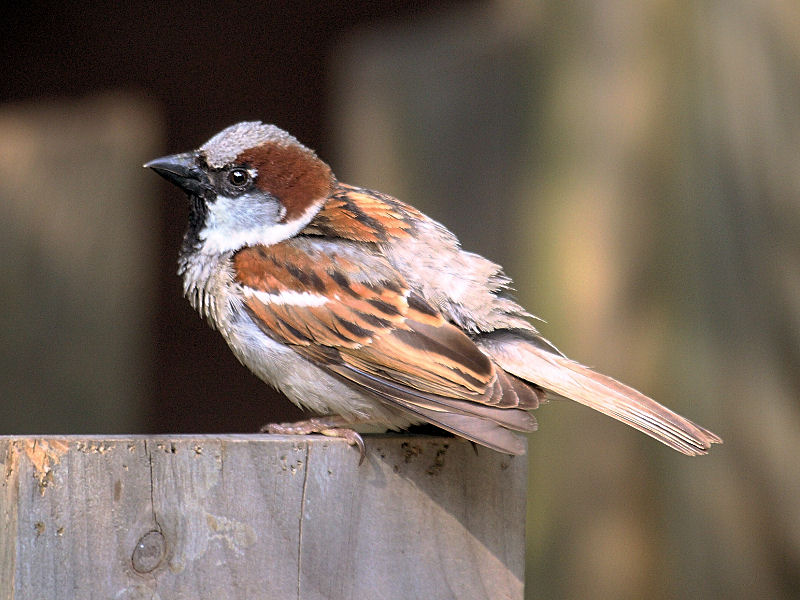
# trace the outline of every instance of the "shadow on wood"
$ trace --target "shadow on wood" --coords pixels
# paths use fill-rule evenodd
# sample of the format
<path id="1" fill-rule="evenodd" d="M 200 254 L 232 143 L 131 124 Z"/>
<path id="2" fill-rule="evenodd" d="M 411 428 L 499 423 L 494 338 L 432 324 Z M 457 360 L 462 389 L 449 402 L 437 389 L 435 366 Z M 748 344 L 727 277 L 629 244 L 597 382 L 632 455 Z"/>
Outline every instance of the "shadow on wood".
<path id="1" fill-rule="evenodd" d="M 418 436 L 367 436 L 367 460 L 358 467 L 358 452 L 341 440 L 316 436 L 298 437 L 255 435 L 194 436 L 72 436 L 43 439 L 0 436 L 3 482 L 0 497 L 0 598 L 237 598 L 343 599 L 348 598 L 523 598 L 526 461 L 472 446 L 460 439 Z"/>

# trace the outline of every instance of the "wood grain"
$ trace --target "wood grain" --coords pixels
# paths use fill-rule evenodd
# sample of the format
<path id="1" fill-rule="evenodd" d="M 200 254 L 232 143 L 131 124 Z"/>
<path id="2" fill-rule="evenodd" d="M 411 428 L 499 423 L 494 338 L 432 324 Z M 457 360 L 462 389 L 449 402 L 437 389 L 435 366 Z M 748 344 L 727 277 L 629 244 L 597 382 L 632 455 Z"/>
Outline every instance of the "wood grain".
<path id="1" fill-rule="evenodd" d="M 0 437 L 3 483 L 0 493 L 0 599 L 143 598 L 296 598 L 300 599 L 407 598 L 523 598 L 526 462 L 451 438 L 415 436 L 367 436 L 368 457 L 359 468 L 357 452 L 341 440 L 312 436 L 225 435 L 221 436 L 133 436 L 34 438 Z"/>

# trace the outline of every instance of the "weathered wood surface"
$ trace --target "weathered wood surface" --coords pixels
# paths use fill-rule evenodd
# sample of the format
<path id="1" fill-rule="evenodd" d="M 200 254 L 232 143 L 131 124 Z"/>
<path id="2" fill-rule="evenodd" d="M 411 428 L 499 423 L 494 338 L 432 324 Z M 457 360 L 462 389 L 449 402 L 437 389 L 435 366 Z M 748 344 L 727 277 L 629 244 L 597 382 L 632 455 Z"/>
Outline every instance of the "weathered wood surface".
<path id="1" fill-rule="evenodd" d="M 496 453 L 456 439 L 418 436 L 368 436 L 365 463 L 358 467 L 358 452 L 341 440 L 312 436 L 225 435 L 221 436 L 74 436 L 45 438 L 0 437 L 3 483 L 0 493 L 0 599 L 201 599 L 291 598 L 306 599 L 395 598 L 522 599 L 523 585 L 526 460 Z"/>

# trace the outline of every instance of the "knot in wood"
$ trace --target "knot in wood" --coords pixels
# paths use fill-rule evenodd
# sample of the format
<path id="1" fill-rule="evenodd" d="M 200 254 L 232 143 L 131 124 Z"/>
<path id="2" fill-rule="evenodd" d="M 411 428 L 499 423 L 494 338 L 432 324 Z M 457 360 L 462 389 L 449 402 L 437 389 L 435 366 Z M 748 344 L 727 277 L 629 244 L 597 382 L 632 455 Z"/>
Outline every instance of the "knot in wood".
<path id="1" fill-rule="evenodd" d="M 166 546 L 163 534 L 159 531 L 155 530 L 151 530 L 143 535 L 137 542 L 133 551 L 131 558 L 133 569 L 137 572 L 142 574 L 151 572 L 159 566 L 165 555 Z"/>

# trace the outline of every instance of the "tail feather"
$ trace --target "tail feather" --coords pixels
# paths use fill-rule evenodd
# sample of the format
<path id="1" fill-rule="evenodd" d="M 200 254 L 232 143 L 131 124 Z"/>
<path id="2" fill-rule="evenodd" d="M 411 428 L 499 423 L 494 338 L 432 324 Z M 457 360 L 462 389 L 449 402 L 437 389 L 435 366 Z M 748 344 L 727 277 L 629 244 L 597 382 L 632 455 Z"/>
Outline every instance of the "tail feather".
<path id="1" fill-rule="evenodd" d="M 495 334 L 475 341 L 504 370 L 554 393 L 576 401 L 625 423 L 649 435 L 670 447 L 687 455 L 705 455 L 713 443 L 722 443 L 721 437 L 681 416 L 634 389 L 563 356 L 542 349 L 509 332 L 501 337 Z"/>

